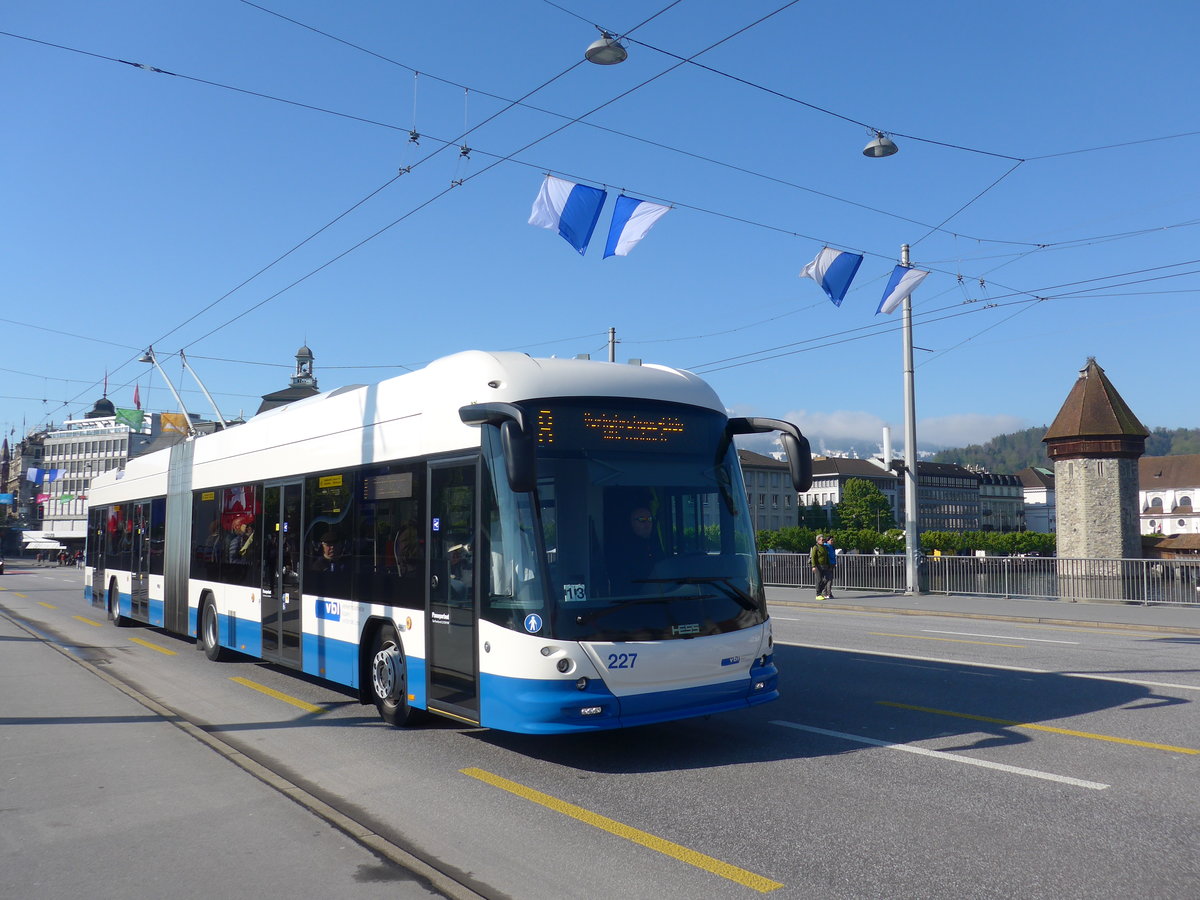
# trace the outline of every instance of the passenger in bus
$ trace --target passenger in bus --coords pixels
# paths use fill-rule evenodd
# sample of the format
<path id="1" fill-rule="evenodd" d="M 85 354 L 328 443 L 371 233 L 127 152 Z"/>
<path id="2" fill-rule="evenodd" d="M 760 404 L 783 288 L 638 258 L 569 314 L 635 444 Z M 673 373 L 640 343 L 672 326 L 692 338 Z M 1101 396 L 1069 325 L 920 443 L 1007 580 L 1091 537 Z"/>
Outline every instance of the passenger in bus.
<path id="1" fill-rule="evenodd" d="M 321 534 L 319 541 L 319 552 L 311 567 L 312 571 L 319 573 L 347 572 L 347 563 L 342 556 L 340 542 L 337 532 L 332 529 L 328 529 Z"/>

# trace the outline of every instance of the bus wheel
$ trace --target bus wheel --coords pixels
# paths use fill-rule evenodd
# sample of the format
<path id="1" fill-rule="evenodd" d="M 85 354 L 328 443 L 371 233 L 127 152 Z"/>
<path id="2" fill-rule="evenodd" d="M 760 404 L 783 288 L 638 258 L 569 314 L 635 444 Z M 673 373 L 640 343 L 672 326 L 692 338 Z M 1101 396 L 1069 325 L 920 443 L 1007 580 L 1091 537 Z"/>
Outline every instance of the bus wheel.
<path id="1" fill-rule="evenodd" d="M 119 608 L 119 593 L 115 582 L 109 587 L 108 596 L 108 617 L 116 627 L 124 627 L 128 625 L 129 620 L 120 613 Z"/>
<path id="2" fill-rule="evenodd" d="M 373 695 L 376 706 L 383 721 L 392 726 L 399 727 L 411 724 L 417 719 L 416 712 L 408 703 L 407 670 L 397 633 L 392 625 L 384 625 L 379 630 L 373 643 L 370 665 Z"/>
<path id="3" fill-rule="evenodd" d="M 209 597 L 204 603 L 201 614 L 200 640 L 207 658 L 212 661 L 221 661 L 225 656 L 224 649 L 219 642 L 219 621 L 214 601 Z"/>

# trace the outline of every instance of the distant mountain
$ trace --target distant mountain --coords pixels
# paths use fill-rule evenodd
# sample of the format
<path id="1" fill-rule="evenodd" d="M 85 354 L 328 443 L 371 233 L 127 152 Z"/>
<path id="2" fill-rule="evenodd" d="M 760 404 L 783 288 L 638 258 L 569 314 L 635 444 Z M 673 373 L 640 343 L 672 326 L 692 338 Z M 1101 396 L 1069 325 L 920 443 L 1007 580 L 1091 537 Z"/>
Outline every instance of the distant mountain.
<path id="1" fill-rule="evenodd" d="M 998 474 L 1013 474 L 1027 467 L 1034 466 L 1053 468 L 1041 441 L 1049 427 L 1044 425 L 1015 433 L 1000 435 L 983 444 L 939 451 L 930 458 L 933 462 L 954 463 L 962 465 L 978 465 L 990 472 Z M 1200 429 L 1170 429 L 1156 428 L 1146 440 L 1146 456 L 1168 456 L 1200 453 Z"/>

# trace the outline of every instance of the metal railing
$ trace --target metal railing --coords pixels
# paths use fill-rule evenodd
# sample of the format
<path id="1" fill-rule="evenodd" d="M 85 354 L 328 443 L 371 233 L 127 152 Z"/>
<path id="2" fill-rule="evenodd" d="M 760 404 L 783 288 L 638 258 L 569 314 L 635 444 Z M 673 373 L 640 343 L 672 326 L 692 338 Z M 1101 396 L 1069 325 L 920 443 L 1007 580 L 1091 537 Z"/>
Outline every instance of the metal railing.
<path id="1" fill-rule="evenodd" d="M 933 556 L 920 559 L 920 582 L 923 590 L 934 593 L 1033 599 L 1200 605 L 1200 560 L 1094 559 L 1020 557 Z M 834 589 L 903 593 L 908 589 L 904 555 L 839 554 Z M 772 553 L 759 554 L 764 584 L 776 586 L 815 587 L 808 554 Z"/>

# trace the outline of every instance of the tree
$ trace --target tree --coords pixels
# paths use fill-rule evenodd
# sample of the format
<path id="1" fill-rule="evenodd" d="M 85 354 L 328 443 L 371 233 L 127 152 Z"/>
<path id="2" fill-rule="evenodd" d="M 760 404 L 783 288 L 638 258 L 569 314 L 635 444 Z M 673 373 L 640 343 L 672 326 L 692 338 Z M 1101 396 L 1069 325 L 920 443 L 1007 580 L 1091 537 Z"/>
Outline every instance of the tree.
<path id="1" fill-rule="evenodd" d="M 842 493 L 842 502 L 837 505 L 837 510 L 840 526 L 845 529 L 882 531 L 895 525 L 890 504 L 887 498 L 875 483 L 863 478 L 849 478 L 846 483 Z"/>
<path id="2" fill-rule="evenodd" d="M 812 529 L 821 530 L 827 529 L 830 523 L 828 514 L 822 506 L 814 502 L 809 506 L 802 507 L 800 522 L 801 526 Z"/>

